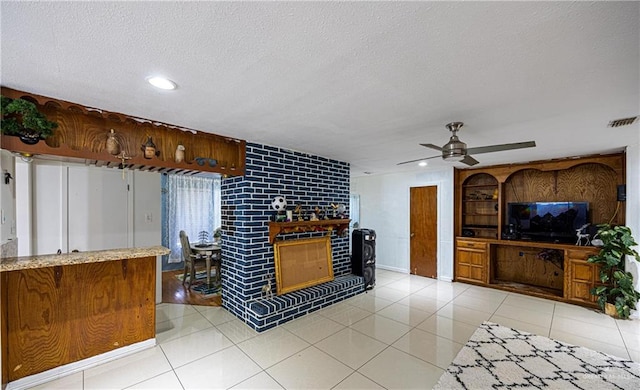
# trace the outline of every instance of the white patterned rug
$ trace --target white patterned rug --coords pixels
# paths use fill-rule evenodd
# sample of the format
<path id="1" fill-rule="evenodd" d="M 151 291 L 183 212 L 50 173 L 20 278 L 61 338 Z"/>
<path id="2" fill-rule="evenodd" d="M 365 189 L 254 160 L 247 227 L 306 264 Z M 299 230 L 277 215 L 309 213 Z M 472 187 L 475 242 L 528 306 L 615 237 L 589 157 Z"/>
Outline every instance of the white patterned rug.
<path id="1" fill-rule="evenodd" d="M 519 388 L 558 389 L 640 389 L 640 364 L 581 347 L 505 327 L 485 321 L 474 333 L 439 380 L 434 389 L 514 389 Z"/>

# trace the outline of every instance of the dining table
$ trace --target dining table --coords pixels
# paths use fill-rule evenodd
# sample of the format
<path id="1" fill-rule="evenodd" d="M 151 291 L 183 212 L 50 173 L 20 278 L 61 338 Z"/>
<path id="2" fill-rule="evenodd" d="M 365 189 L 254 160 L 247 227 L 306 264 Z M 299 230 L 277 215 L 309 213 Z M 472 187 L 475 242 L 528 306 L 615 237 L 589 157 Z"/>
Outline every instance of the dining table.
<path id="1" fill-rule="evenodd" d="M 211 267 L 212 261 L 216 261 L 216 278 L 215 282 L 219 285 L 220 281 L 221 247 L 219 244 L 211 242 L 206 242 L 204 243 L 198 243 L 190 244 L 191 249 L 193 253 L 198 254 L 204 256 L 206 263 L 206 277 L 207 285 L 211 287 Z"/>

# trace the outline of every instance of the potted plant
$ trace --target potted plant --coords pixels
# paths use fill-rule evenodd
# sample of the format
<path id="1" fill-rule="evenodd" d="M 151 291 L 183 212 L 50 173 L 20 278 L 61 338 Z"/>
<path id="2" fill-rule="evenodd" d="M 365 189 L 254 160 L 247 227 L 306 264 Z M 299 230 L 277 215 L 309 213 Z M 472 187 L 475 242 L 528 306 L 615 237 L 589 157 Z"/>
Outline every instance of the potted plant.
<path id="1" fill-rule="evenodd" d="M 217 227 L 219 228 L 216 228 L 213 235 L 214 241 L 215 243 L 219 244 L 221 240 L 222 234 L 222 232 L 221 227 Z"/>
<path id="2" fill-rule="evenodd" d="M 31 144 L 35 144 L 41 140 L 51 136 L 58 124 L 47 119 L 42 113 L 38 111 L 35 104 L 23 99 L 13 99 L 0 95 L 0 109 L 1 115 L 0 122 L 0 126 L 2 134 L 18 136 L 24 143 Z"/>
<path id="3" fill-rule="evenodd" d="M 628 318 L 632 309 L 636 309 L 636 304 L 640 298 L 640 293 L 634 289 L 633 275 L 625 270 L 625 256 L 630 256 L 640 262 L 640 256 L 637 251 L 631 248 L 637 245 L 629 228 L 625 226 L 612 226 L 608 224 L 599 225 L 597 236 L 602 242 L 602 246 L 598 254 L 589 257 L 588 262 L 600 265 L 600 280 L 602 284 L 591 289 L 591 294 L 596 296 L 600 308 L 608 314 L 624 319 Z"/>

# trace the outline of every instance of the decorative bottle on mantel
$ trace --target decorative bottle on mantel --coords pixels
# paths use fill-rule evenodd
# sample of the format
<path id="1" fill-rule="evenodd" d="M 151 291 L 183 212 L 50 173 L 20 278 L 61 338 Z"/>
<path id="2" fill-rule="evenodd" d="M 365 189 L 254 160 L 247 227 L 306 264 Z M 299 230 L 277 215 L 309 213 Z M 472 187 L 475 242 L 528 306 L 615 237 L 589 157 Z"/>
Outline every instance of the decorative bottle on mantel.
<path id="1" fill-rule="evenodd" d="M 112 155 L 118 155 L 120 152 L 120 148 L 117 139 L 115 138 L 115 134 L 114 129 L 111 129 L 106 142 L 106 151 Z"/>
<path id="2" fill-rule="evenodd" d="M 148 136 L 147 143 L 143 144 L 141 149 L 144 153 L 144 158 L 149 159 L 156 157 L 158 153 L 156 151 L 156 146 L 153 142 L 151 136 Z"/>
<path id="3" fill-rule="evenodd" d="M 184 161 L 185 151 L 185 147 L 182 145 L 178 145 L 175 152 L 175 161 L 176 163 L 180 163 Z"/>

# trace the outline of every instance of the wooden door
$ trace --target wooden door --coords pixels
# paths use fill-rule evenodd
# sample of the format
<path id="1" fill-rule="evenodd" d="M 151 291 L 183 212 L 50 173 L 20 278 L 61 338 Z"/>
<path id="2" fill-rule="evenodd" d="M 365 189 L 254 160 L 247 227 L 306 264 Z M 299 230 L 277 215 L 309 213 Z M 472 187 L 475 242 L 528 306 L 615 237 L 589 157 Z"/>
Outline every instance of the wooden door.
<path id="1" fill-rule="evenodd" d="M 437 186 L 427 186 L 425 187 L 414 187 L 410 188 L 410 273 L 433 278 L 437 277 Z"/>

